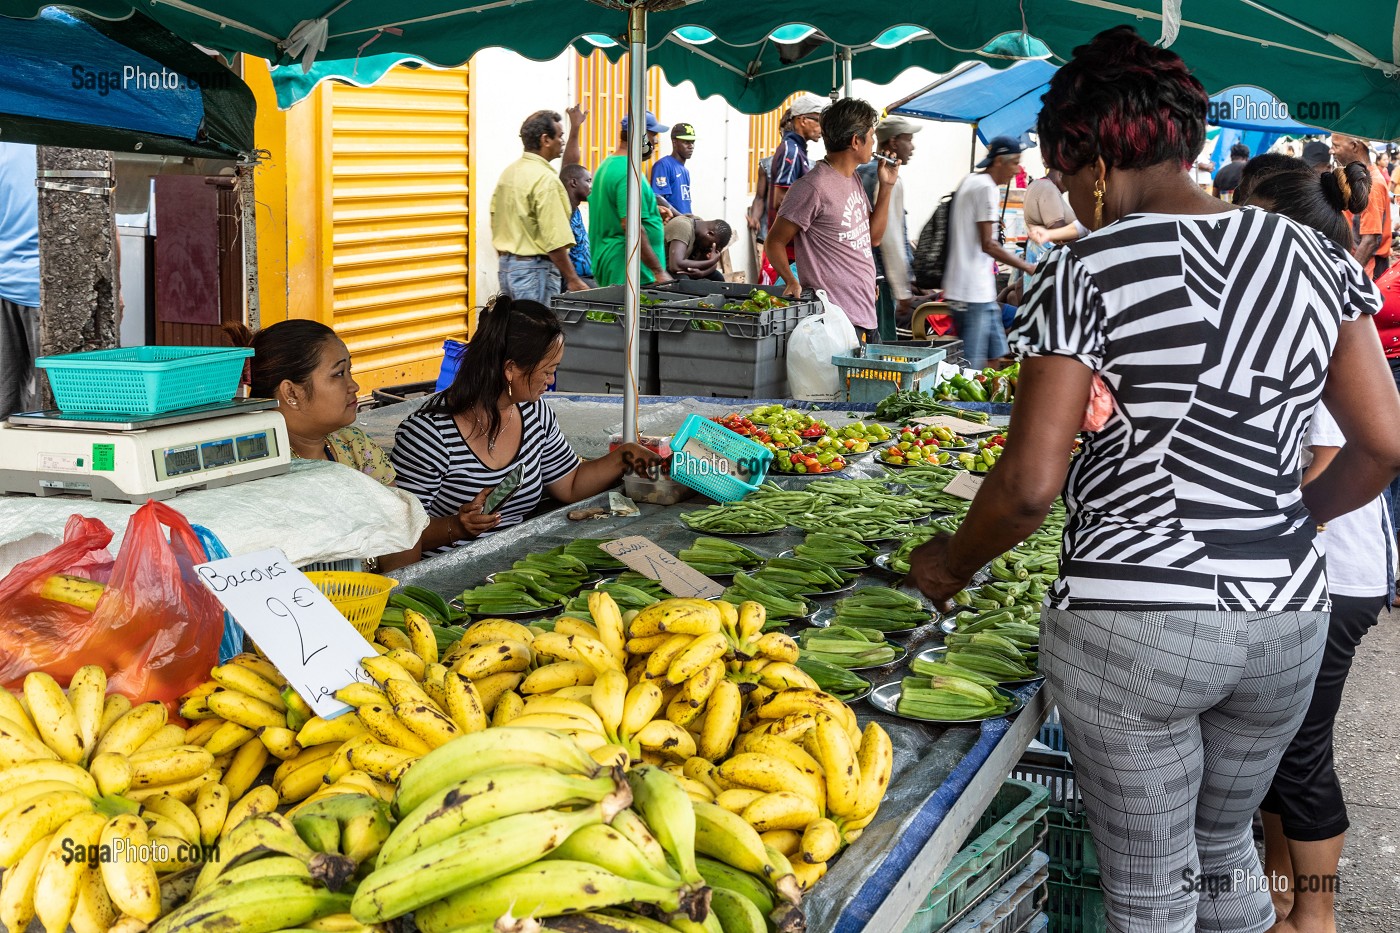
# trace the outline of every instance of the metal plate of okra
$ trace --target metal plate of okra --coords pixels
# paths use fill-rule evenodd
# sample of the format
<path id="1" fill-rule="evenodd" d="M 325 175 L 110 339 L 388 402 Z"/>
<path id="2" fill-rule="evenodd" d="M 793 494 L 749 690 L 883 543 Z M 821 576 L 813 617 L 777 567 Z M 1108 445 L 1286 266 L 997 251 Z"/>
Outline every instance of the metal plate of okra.
<path id="1" fill-rule="evenodd" d="M 818 611 L 811 617 L 810 624 L 815 627 L 827 628 L 835 624 L 836 612 L 835 607 L 827 607 Z M 906 636 L 924 626 L 915 626 L 910 628 L 890 630 L 881 630 L 887 639 L 898 639 Z"/>
<path id="2" fill-rule="evenodd" d="M 857 562 L 848 564 L 834 564 L 828 565 L 834 570 L 856 572 L 867 570 L 869 566 L 864 562 Z M 790 548 L 782 551 L 776 555 L 779 558 L 788 558 L 800 556 L 795 553 L 795 549 Z"/>
<path id="3" fill-rule="evenodd" d="M 959 719 L 938 719 L 913 716 L 899 711 L 898 706 L 902 691 L 902 682 L 896 681 L 878 686 L 872 690 L 868 699 L 877 708 L 892 715 L 913 721 L 947 725 L 962 725 L 1007 717 L 1020 711 L 1024 706 L 1026 701 L 1010 691 L 1000 687 L 995 690 L 1013 703 L 1010 709 L 996 715 Z"/>
<path id="4" fill-rule="evenodd" d="M 915 656 L 915 660 L 930 661 L 942 660 L 948 652 L 947 646 L 934 646 L 924 650 Z M 1038 682 L 1045 678 L 1042 674 L 1035 677 L 1022 679 L 998 680 L 999 685 L 1006 688 L 1011 688 L 1023 686 Z"/>

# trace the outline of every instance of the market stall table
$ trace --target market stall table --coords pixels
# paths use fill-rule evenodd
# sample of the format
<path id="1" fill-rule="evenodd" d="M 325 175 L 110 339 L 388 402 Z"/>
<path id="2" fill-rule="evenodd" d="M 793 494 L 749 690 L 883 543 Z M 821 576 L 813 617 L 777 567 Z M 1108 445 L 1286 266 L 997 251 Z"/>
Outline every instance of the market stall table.
<path id="1" fill-rule="evenodd" d="M 876 712 L 865 700 L 852 705 L 863 721 L 873 717 L 889 731 L 895 750 L 894 776 L 878 817 L 835 863 L 804 902 L 809 929 L 841 933 L 902 930 L 909 923 L 1040 726 L 1047 708 L 1039 682 L 1017 692 L 1028 703 L 1014 718 L 943 729 Z M 581 537 L 604 538 L 641 534 L 675 554 L 700 535 L 678 522 L 679 514 L 711 504 L 703 498 L 672 506 L 641 505 L 638 515 L 570 522 L 567 509 L 555 510 L 449 554 L 393 573 L 401 582 L 429 588 L 449 599 L 528 553 L 543 551 Z M 801 533 L 790 529 L 744 542 L 767 556 L 799 543 Z M 911 654 L 941 638 L 936 623 L 916 629 L 907 640 Z M 885 475 L 873 456 L 856 461 L 841 475 L 855 478 Z M 897 680 L 905 669 L 904 661 L 865 674 L 877 684 Z M 801 488 L 806 479 L 784 476 L 775 481 L 787 488 Z M 570 508 L 607 505 L 606 494 Z M 890 584 L 890 578 L 872 575 L 861 582 Z"/>

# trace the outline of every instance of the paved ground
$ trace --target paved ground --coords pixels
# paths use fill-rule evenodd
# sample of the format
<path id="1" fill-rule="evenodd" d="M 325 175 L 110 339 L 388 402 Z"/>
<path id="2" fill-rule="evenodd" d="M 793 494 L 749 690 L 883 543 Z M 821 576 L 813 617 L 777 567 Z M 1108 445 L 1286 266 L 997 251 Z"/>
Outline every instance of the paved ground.
<path id="1" fill-rule="evenodd" d="M 1400 929 L 1400 703 L 1400 612 L 1389 612 L 1362 642 L 1350 676 L 1337 725 L 1335 751 L 1351 822 L 1339 874 L 1338 933 L 1394 933 Z"/>

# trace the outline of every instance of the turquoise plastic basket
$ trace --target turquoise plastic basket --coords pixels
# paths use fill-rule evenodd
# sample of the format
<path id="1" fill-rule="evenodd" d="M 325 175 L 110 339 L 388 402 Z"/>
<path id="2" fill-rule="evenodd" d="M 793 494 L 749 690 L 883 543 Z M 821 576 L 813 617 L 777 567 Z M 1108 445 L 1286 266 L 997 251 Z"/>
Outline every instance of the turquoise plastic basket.
<path id="1" fill-rule="evenodd" d="M 236 394 L 245 360 L 255 354 L 251 348 L 144 346 L 37 358 L 35 365 L 46 370 L 59 410 L 70 412 L 135 415 L 150 415 L 232 400 Z"/>
<path id="2" fill-rule="evenodd" d="M 699 415 L 690 414 L 671 440 L 672 457 L 670 470 L 672 478 L 719 502 L 737 501 L 758 489 L 765 479 L 774 454 L 764 446 Z M 698 456 L 683 449 L 692 440 L 711 453 L 708 457 Z M 736 465 L 748 478 L 748 482 L 728 474 L 729 470 Z"/>

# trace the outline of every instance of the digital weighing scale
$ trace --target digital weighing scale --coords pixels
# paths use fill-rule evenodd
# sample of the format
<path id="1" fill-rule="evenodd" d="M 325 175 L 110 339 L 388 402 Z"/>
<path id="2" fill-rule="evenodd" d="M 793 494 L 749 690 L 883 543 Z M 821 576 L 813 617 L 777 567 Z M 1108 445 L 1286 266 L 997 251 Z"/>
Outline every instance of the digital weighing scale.
<path id="1" fill-rule="evenodd" d="M 245 399 L 139 417 L 105 414 L 74 414 L 55 410 L 15 414 L 0 426 L 0 493 L 20 493 L 40 496 L 81 495 L 100 500 L 132 502 L 168 499 L 185 490 L 225 486 L 288 472 L 291 450 L 286 424 L 273 399 Z"/>

